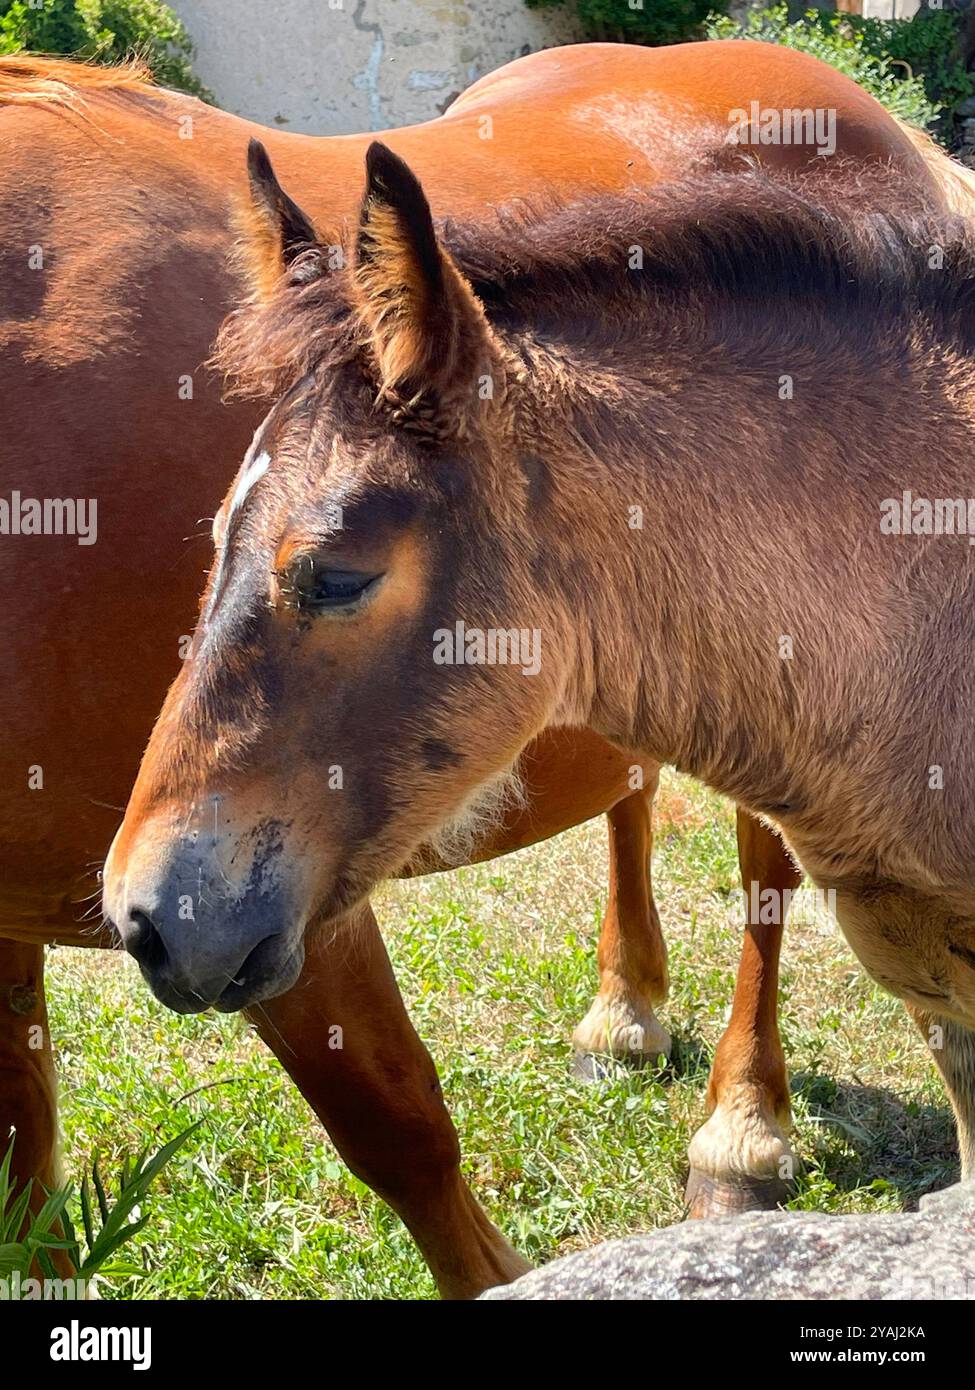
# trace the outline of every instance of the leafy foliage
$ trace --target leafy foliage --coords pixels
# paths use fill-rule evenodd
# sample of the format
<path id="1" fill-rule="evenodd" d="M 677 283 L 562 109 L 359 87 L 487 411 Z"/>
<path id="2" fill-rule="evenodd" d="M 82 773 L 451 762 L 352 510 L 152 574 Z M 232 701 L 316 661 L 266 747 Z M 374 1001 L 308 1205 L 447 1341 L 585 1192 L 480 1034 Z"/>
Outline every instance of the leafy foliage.
<path id="1" fill-rule="evenodd" d="M 45 0 L 39 7 L 26 0 L 0 0 L 0 55 L 25 51 L 69 56 L 108 63 L 136 54 L 147 64 L 158 82 L 208 99 L 210 95 L 195 76 L 191 68 L 192 42 L 178 15 L 162 0 Z"/>
<path id="2" fill-rule="evenodd" d="M 139 1271 L 113 1260 L 118 1251 L 144 1228 L 150 1216 L 140 1210 L 151 1186 L 173 1155 L 187 1142 L 199 1125 L 192 1125 L 151 1157 L 147 1148 L 134 1159 L 124 1157 L 116 1197 L 110 1203 L 97 1158 L 92 1159 L 91 1175 L 85 1174 L 77 1197 L 85 1242 L 82 1246 L 69 1211 L 76 1193 L 71 1183 L 48 1195 L 37 1212 L 28 1213 L 33 1183 L 26 1183 L 15 1196 L 10 1174 L 13 1144 L 9 1144 L 0 1168 L 0 1279 L 18 1273 L 26 1279 L 35 1261 L 48 1279 L 59 1277 L 50 1253 L 64 1250 L 79 1280 L 88 1280 L 97 1272 L 128 1275 Z"/>
<path id="3" fill-rule="evenodd" d="M 669 44 L 703 37 L 704 22 L 710 12 L 725 9 L 723 4 L 714 5 L 713 0 L 599 0 L 525 0 L 529 8 L 546 8 L 558 4 L 571 3 L 590 38 L 601 40 L 614 40 L 657 45 Z"/>
<path id="4" fill-rule="evenodd" d="M 909 45 L 899 37 L 902 29 L 909 29 L 915 21 L 886 21 L 864 20 L 840 13 L 810 10 L 800 19 L 790 23 L 787 7 L 783 3 L 764 10 L 750 10 L 742 23 L 725 16 L 713 15 L 706 26 L 707 37 L 718 39 L 742 38 L 783 44 L 816 57 L 850 77 L 879 100 L 896 116 L 916 126 L 925 128 L 933 124 L 943 112 L 942 104 L 929 96 L 923 79 L 894 66 L 894 57 L 887 47 L 895 34 L 902 50 Z"/>
<path id="5" fill-rule="evenodd" d="M 975 85 L 962 60 L 958 46 L 961 12 L 952 10 L 921 10 L 910 20 L 893 20 L 853 17 L 857 30 L 863 34 L 864 47 L 875 56 L 885 57 L 894 65 L 905 65 L 911 75 L 921 80 L 930 101 L 941 106 L 945 115 L 952 114 L 959 104 L 972 95 Z"/>

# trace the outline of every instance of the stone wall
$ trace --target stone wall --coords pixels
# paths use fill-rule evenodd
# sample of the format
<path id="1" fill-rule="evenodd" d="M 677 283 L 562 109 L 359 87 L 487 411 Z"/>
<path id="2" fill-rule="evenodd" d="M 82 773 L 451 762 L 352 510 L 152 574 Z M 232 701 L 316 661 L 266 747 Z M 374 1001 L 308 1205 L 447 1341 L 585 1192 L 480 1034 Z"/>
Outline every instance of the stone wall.
<path id="1" fill-rule="evenodd" d="M 222 107 L 267 125 L 280 124 L 291 130 L 330 134 L 387 128 L 431 118 L 472 81 L 526 52 L 581 39 L 570 9 L 530 11 L 522 0 L 170 0 L 197 45 L 196 70 Z"/>

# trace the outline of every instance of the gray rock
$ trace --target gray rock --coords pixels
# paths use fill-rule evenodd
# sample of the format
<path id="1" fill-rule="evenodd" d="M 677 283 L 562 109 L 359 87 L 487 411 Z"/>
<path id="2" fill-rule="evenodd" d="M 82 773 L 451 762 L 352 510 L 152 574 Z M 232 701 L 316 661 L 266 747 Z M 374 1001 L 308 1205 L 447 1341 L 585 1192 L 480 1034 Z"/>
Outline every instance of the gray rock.
<path id="1" fill-rule="evenodd" d="M 964 100 L 956 109 L 956 115 L 963 117 L 970 117 L 975 116 L 975 95 Z"/>
<path id="2" fill-rule="evenodd" d="M 481 1296 L 487 1300 L 526 1299 L 555 1300 L 718 1300 L 751 1299 L 794 1300 L 975 1299 L 975 1181 L 923 1197 L 918 1213 L 838 1216 L 780 1211 L 684 1223 L 648 1235 L 617 1240 L 568 1256 Z"/>

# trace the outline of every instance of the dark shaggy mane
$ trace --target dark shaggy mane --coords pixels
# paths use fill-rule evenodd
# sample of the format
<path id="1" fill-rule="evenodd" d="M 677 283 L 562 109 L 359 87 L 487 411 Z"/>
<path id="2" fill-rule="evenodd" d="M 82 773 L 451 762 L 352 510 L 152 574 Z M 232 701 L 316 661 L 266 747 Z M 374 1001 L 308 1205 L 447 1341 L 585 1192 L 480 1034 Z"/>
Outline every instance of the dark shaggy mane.
<path id="1" fill-rule="evenodd" d="M 884 167 L 836 163 L 831 175 L 770 176 L 759 171 L 713 174 L 627 196 L 594 196 L 570 204 L 512 204 L 479 224 L 441 223 L 441 239 L 484 303 L 489 319 L 502 335 L 539 331 L 568 343 L 592 341 L 594 324 L 601 340 L 631 332 L 649 311 L 660 314 L 675 306 L 742 303 L 778 309 L 785 324 L 790 306 L 815 304 L 833 315 L 853 316 L 860 330 L 921 318 L 940 336 L 967 347 L 975 346 L 975 239 L 964 221 L 927 205 Z M 328 271 L 326 249 L 311 247 L 299 256 L 268 300 L 247 303 L 225 321 L 212 360 L 228 377 L 230 393 L 275 397 L 311 368 L 346 362 L 363 348 L 348 296 L 348 270 Z M 642 257 L 642 269 L 630 268 L 636 247 Z"/>

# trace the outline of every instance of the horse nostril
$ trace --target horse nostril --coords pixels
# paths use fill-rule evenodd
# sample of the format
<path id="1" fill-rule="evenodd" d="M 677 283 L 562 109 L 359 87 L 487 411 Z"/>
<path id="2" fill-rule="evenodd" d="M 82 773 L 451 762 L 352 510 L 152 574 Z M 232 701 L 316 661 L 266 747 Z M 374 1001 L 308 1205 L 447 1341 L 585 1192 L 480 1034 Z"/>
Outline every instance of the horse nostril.
<path id="1" fill-rule="evenodd" d="M 167 960 L 167 951 L 159 933 L 148 915 L 136 909 L 130 911 L 128 928 L 123 934 L 126 949 L 142 967 L 151 970 L 159 969 Z"/>

